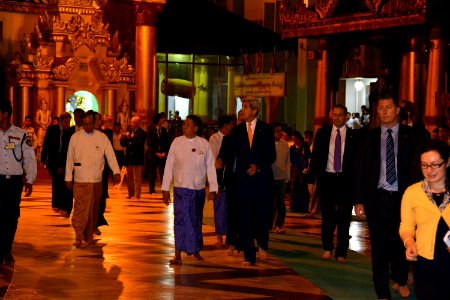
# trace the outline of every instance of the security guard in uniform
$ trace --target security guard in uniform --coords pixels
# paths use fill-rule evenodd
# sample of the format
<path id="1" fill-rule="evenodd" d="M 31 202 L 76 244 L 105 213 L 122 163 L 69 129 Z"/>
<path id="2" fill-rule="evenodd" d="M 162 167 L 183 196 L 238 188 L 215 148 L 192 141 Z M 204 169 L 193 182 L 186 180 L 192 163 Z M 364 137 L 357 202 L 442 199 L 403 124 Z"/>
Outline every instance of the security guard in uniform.
<path id="1" fill-rule="evenodd" d="M 0 101 L 0 206 L 0 264 L 11 265 L 14 261 L 12 254 L 12 246 L 14 239 L 20 214 L 20 204 L 24 181 L 22 179 L 25 173 L 25 194 L 30 195 L 32 191 L 32 185 L 36 178 L 37 168 L 32 142 L 28 136 L 26 131 L 11 124 L 12 105 L 10 101 Z"/>

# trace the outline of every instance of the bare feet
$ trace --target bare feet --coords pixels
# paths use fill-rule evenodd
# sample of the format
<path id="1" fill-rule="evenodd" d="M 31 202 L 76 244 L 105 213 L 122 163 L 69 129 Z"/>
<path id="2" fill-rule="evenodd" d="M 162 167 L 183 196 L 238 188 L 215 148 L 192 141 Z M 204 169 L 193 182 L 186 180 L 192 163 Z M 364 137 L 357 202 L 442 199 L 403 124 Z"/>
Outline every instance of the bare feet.
<path id="1" fill-rule="evenodd" d="M 199 254 L 201 253 L 195 253 L 194 256 L 197 261 L 202 261 L 203 259 L 203 257 Z"/>
<path id="2" fill-rule="evenodd" d="M 320 257 L 325 260 L 329 260 L 331 257 L 331 251 L 324 251 L 323 255 Z"/>

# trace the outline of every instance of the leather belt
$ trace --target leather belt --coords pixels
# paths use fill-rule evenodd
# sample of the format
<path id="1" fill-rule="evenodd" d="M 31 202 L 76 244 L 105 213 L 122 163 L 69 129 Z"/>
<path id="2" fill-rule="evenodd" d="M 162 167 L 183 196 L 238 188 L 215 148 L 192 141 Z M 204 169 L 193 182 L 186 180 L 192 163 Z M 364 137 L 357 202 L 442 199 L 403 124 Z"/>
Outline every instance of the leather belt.
<path id="1" fill-rule="evenodd" d="M 398 191 L 391 191 L 380 188 L 379 187 L 378 192 L 385 195 L 395 195 L 399 193 Z"/>

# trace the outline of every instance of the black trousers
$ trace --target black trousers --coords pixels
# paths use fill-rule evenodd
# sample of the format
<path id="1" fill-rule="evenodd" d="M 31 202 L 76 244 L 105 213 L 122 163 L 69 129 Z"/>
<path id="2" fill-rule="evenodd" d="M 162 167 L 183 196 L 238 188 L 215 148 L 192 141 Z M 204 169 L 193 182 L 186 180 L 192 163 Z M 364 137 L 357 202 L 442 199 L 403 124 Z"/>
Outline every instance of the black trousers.
<path id="1" fill-rule="evenodd" d="M 234 246 L 240 249 L 240 246 L 238 238 L 239 220 L 239 205 L 237 199 L 236 183 L 236 179 L 234 174 L 229 174 L 227 179 L 227 183 L 225 185 L 225 195 L 227 206 L 227 225 L 226 244 L 230 246 Z"/>
<path id="2" fill-rule="evenodd" d="M 332 251 L 334 248 L 334 233 L 337 228 L 337 242 L 335 254 L 335 257 L 341 257 L 345 258 L 349 247 L 349 231 L 353 206 L 350 198 L 348 194 L 349 191 L 344 187 L 348 186 L 342 174 L 326 173 L 322 178 L 318 187 L 322 206 L 322 215 L 321 234 L 323 249 L 326 251 Z"/>
<path id="3" fill-rule="evenodd" d="M 66 187 L 65 180 L 65 176 L 63 171 L 63 174 L 59 174 L 57 169 L 50 170 L 52 181 L 52 208 L 57 208 L 66 211 L 68 215 L 70 215 L 73 207 L 73 193 Z"/>
<path id="4" fill-rule="evenodd" d="M 23 187 L 22 176 L 12 176 L 8 180 L 5 175 L 0 175 L 0 194 L 2 195 L 0 198 L 0 261 L 2 261 L 5 256 L 11 253 L 14 239 L 17 228 L 18 220 L 20 216 L 20 206 L 22 189 Z"/>
<path id="5" fill-rule="evenodd" d="M 372 260 L 373 281 L 376 293 L 379 298 L 391 299 L 390 286 L 390 279 L 402 286 L 407 283 L 409 265 L 406 260 L 404 246 L 399 234 L 400 216 L 400 209 L 401 193 L 391 193 L 381 190 L 377 190 L 375 197 L 376 203 L 366 211 L 371 244 Z"/>
<path id="6" fill-rule="evenodd" d="M 148 169 L 149 167 L 149 192 L 155 192 L 155 188 L 157 175 L 157 171 L 159 171 L 160 181 L 162 182 L 164 171 L 166 159 L 162 159 L 154 157 L 149 161 Z"/>

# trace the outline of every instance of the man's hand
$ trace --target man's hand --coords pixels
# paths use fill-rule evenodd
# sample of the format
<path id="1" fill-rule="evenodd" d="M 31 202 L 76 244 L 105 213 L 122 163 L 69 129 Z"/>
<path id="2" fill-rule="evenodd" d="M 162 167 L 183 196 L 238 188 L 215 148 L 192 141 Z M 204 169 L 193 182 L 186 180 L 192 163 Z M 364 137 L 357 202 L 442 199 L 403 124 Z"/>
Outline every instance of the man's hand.
<path id="1" fill-rule="evenodd" d="M 362 204 L 356 204 L 355 207 L 355 212 L 356 216 L 360 218 L 364 218 L 365 216 L 364 205 Z"/>
<path id="2" fill-rule="evenodd" d="M 67 188 L 72 191 L 73 189 L 73 185 L 72 181 L 65 181 L 66 185 Z"/>
<path id="3" fill-rule="evenodd" d="M 32 193 L 32 184 L 29 183 L 25 183 L 25 195 L 23 196 L 27 197 L 31 195 Z"/>
<path id="4" fill-rule="evenodd" d="M 169 191 L 162 191 L 163 199 L 164 202 L 166 206 L 168 206 L 170 201 L 170 195 Z"/>
<path id="5" fill-rule="evenodd" d="M 247 173 L 249 176 L 253 176 L 258 170 L 258 166 L 255 164 L 250 164 L 249 169 L 248 167 Z"/>
<path id="6" fill-rule="evenodd" d="M 115 185 L 119 183 L 120 183 L 120 174 L 114 174 L 113 179 L 113 184 Z"/>
<path id="7" fill-rule="evenodd" d="M 217 192 L 209 192 L 208 197 L 208 201 L 214 200 L 213 201 L 217 198 Z"/>
<path id="8" fill-rule="evenodd" d="M 221 169 L 223 168 L 223 164 L 222 159 L 221 160 L 220 158 L 216 160 L 215 163 L 215 168 L 217 169 Z"/>

